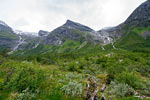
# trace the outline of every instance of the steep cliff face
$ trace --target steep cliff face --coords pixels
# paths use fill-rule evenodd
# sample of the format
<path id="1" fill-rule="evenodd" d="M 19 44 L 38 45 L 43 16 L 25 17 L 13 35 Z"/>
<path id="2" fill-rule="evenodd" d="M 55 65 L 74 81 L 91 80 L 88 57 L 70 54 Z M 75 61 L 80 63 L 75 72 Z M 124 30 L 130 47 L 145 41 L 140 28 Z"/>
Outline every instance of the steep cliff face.
<path id="1" fill-rule="evenodd" d="M 125 22 L 125 24 L 132 25 L 130 26 L 146 27 L 150 26 L 150 0 L 147 0 L 147 1 L 143 3 L 136 9 L 135 10 L 128 18 Z"/>
<path id="2" fill-rule="evenodd" d="M 24 50 L 36 48 L 41 42 L 41 41 L 40 37 L 33 35 L 28 34 L 30 35 L 27 34 L 18 34 L 19 38 L 19 40 L 17 40 L 17 45 L 14 45 L 16 46 L 12 49 L 13 51 L 18 50 Z"/>
<path id="3" fill-rule="evenodd" d="M 50 32 L 42 30 L 41 29 L 38 33 L 39 36 L 47 36 Z"/>
<path id="4" fill-rule="evenodd" d="M 10 27 L 5 23 L 6 22 L 0 21 L 0 32 L 6 32 L 11 34 L 14 33 L 11 27 Z"/>
<path id="5" fill-rule="evenodd" d="M 17 34 L 15 34 L 11 27 L 8 26 L 5 22 L 1 21 L 0 22 L 0 49 L 5 48 L 10 48 L 10 49 L 14 47 L 16 45 L 16 41 L 17 41 L 19 37 L 18 38 Z"/>

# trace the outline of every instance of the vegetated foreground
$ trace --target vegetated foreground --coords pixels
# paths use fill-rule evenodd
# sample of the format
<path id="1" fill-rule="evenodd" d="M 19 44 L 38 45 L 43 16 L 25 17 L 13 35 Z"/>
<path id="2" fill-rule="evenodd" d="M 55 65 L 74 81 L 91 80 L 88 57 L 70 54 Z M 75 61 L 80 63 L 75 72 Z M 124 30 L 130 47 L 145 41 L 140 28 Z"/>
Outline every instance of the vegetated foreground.
<path id="1" fill-rule="evenodd" d="M 86 51 L 86 53 L 80 52 L 75 52 L 59 54 L 55 54 L 47 53 L 37 56 L 32 57 L 28 57 L 22 60 L 20 59 L 12 60 L 13 57 L 7 55 L 5 50 L 2 51 L 0 58 L 0 100 L 143 100 L 140 98 L 144 98 L 144 100 L 149 100 L 148 97 L 150 97 L 150 78 L 149 80 L 150 74 L 150 52 L 136 52 L 117 49 L 115 50 L 103 51 L 95 48 L 92 50 Z"/>

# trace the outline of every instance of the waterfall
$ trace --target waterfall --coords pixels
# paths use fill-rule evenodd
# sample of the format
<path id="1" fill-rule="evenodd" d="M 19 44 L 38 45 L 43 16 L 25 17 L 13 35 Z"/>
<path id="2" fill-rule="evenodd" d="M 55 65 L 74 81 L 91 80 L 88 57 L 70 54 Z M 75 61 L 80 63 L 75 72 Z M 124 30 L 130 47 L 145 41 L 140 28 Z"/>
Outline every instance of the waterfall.
<path id="1" fill-rule="evenodd" d="M 37 48 L 39 46 L 40 42 L 36 44 L 35 45 L 33 48 Z"/>
<path id="2" fill-rule="evenodd" d="M 101 45 L 102 50 L 104 50 L 106 49 L 102 46 Z"/>
<path id="3" fill-rule="evenodd" d="M 107 37 L 107 41 L 108 39 L 109 43 L 112 43 L 113 49 L 118 49 L 114 46 L 113 39 L 109 37 Z"/>
<path id="4" fill-rule="evenodd" d="M 114 43 L 112 43 L 113 49 L 117 49 L 114 45 Z"/>
<path id="5" fill-rule="evenodd" d="M 23 40 L 21 36 L 19 36 L 19 40 L 17 45 L 14 47 L 13 51 L 16 51 L 20 45 L 24 43 L 24 38 Z"/>

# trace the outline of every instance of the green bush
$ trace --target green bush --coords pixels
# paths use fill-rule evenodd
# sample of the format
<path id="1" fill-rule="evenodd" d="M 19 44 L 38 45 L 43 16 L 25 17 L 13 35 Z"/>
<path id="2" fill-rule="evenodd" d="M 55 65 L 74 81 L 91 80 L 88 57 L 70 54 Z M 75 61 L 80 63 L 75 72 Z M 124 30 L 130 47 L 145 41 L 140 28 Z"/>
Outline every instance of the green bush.
<path id="1" fill-rule="evenodd" d="M 67 65 L 67 69 L 70 71 L 78 71 L 79 70 L 78 66 L 76 62 L 72 62 Z"/>
<path id="2" fill-rule="evenodd" d="M 116 75 L 126 70 L 124 66 L 120 65 L 115 65 L 117 66 L 110 66 L 107 68 L 107 72 L 112 75 Z"/>
<path id="3" fill-rule="evenodd" d="M 109 60 L 108 59 L 107 57 L 100 57 L 102 58 L 99 58 L 96 60 L 96 64 L 100 64 L 105 63 Z"/>
<path id="4" fill-rule="evenodd" d="M 131 72 L 123 72 L 115 76 L 115 78 L 119 83 L 123 83 L 127 84 L 132 87 L 135 88 L 140 88 L 141 86 L 140 76 L 139 78 L 136 74 L 137 73 Z"/>
<path id="5" fill-rule="evenodd" d="M 25 67 L 27 68 L 20 68 L 20 71 L 13 77 L 12 78 L 8 84 L 7 86 L 12 89 L 15 90 L 16 90 L 21 93 L 23 91 L 27 89 L 28 87 L 29 91 L 35 92 L 40 86 L 40 85 L 44 79 L 44 75 L 42 71 L 38 69 L 30 67 Z"/>
<path id="6" fill-rule="evenodd" d="M 146 65 L 144 66 L 143 64 L 142 66 L 138 66 L 137 72 L 138 71 L 139 72 L 144 76 L 148 76 L 150 72 L 150 65 Z"/>

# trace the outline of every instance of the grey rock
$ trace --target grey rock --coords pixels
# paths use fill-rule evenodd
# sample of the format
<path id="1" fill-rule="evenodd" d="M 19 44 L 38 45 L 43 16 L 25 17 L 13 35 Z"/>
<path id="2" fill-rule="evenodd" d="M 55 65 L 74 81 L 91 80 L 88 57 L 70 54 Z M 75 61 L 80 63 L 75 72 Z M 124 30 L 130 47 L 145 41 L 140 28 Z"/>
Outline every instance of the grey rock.
<path id="1" fill-rule="evenodd" d="M 57 28 L 51 32 L 50 33 L 46 38 L 46 41 L 45 39 L 44 43 L 48 44 L 61 45 L 66 39 L 70 40 L 79 41 L 85 42 L 84 41 L 88 40 L 88 36 L 86 35 L 89 35 L 90 32 L 94 32 L 94 30 L 88 27 L 83 25 L 76 22 L 75 22 L 68 20 L 67 20 L 65 24 Z"/>
<path id="2" fill-rule="evenodd" d="M 102 29 L 98 31 L 99 35 L 99 36 L 96 37 L 100 37 L 99 38 L 102 42 L 103 45 L 109 44 L 114 42 L 119 39 L 123 36 L 123 24 L 121 24 L 115 27 L 112 27 L 104 29 Z"/>
<path id="3" fill-rule="evenodd" d="M 18 39 L 17 44 L 15 48 L 14 46 L 15 50 L 19 50 L 32 49 L 38 47 L 41 43 L 41 38 L 37 36 L 33 35 L 26 34 L 23 34 L 19 35 L 19 41 Z"/>
<path id="4" fill-rule="evenodd" d="M 145 27 L 150 26 L 150 0 L 147 0 L 147 1 L 143 3 L 136 9 L 134 11 L 127 19 L 125 22 L 125 24 L 133 26 L 138 26 L 142 27 L 140 26 L 144 27 L 145 25 Z"/>
<path id="5" fill-rule="evenodd" d="M 74 28 L 80 30 L 81 31 L 85 31 L 90 32 L 95 31 L 93 29 L 89 28 L 89 27 L 76 22 L 69 20 L 67 20 L 67 21 L 63 26 L 70 28 Z"/>
<path id="6" fill-rule="evenodd" d="M 1 21 L 0 22 L 0 48 L 1 46 L 0 50 L 2 48 L 8 48 L 12 49 L 16 44 L 16 42 L 19 37 L 18 38 L 17 34 L 15 34 L 11 27 L 8 26 L 5 22 Z"/>
<path id="7" fill-rule="evenodd" d="M 150 38 L 150 31 L 145 31 L 147 32 L 142 33 L 142 37 L 145 39 L 146 39 L 148 35 Z"/>
<path id="8" fill-rule="evenodd" d="M 46 36 L 50 33 L 48 31 L 40 30 L 38 33 L 39 36 Z"/>
<path id="9" fill-rule="evenodd" d="M 113 42 L 117 40 L 118 39 L 119 39 L 124 36 L 127 31 L 128 30 L 124 28 L 127 27 L 149 27 L 150 25 L 150 0 L 147 0 L 147 1 L 143 3 L 133 11 L 133 13 L 128 17 L 126 21 L 119 25 L 118 26 L 105 29 L 103 29 L 99 31 L 98 32 L 103 36 L 111 38 L 113 41 Z M 147 32 L 142 35 L 145 38 L 149 33 Z M 106 43 L 110 43 L 107 41 L 108 40 L 104 38 L 104 41 L 106 41 Z"/>
<path id="10" fill-rule="evenodd" d="M 13 40 L 8 38 L 0 37 L 0 49 L 3 49 L 1 47 L 7 48 L 11 48 L 10 49 L 14 47 L 16 44 L 16 40 Z"/>
<path id="11" fill-rule="evenodd" d="M 1 21 L 0 22 L 0 32 L 1 32 L 14 33 L 14 32 L 11 27 L 8 26 L 5 22 Z"/>

